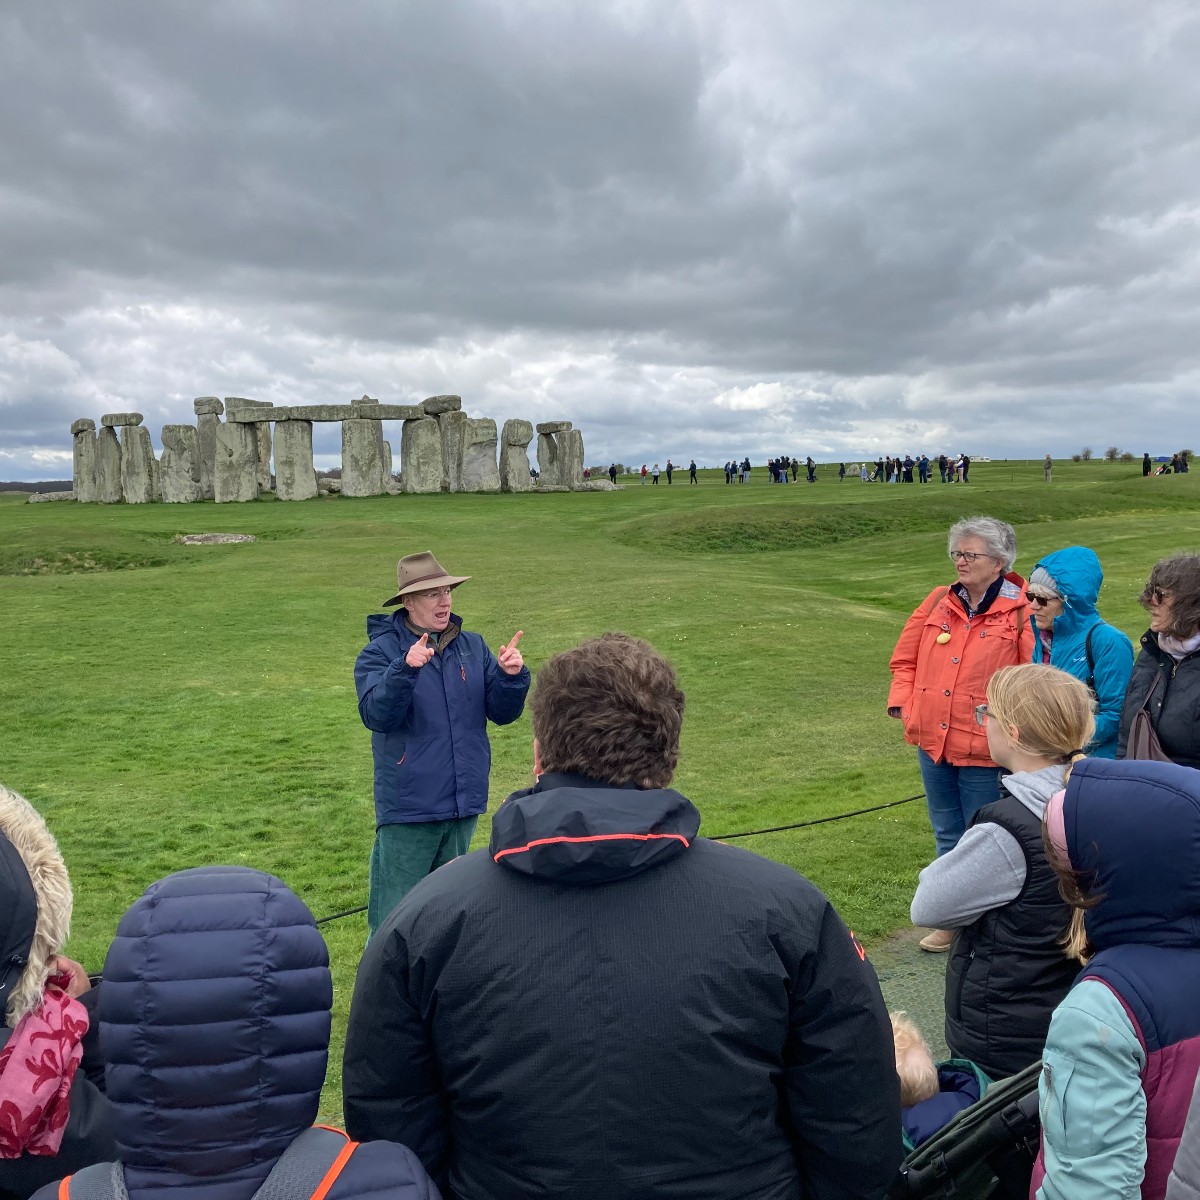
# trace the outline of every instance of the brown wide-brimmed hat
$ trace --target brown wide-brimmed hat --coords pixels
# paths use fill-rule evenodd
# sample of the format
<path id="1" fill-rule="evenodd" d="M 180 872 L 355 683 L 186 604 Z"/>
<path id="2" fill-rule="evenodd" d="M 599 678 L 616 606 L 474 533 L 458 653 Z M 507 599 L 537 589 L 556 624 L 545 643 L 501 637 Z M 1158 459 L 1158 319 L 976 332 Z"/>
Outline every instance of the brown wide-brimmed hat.
<path id="1" fill-rule="evenodd" d="M 398 591 L 394 596 L 383 602 L 385 606 L 393 606 L 401 603 L 405 595 L 414 592 L 444 587 L 454 588 L 472 578 L 451 576 L 441 566 L 430 551 L 402 557 L 397 564 L 397 575 Z"/>

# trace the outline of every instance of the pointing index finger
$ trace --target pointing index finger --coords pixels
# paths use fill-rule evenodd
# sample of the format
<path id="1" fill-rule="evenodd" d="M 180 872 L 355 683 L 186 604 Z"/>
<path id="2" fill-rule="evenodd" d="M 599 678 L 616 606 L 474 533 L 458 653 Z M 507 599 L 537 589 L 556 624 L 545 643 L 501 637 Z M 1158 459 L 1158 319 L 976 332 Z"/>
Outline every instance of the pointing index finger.
<path id="1" fill-rule="evenodd" d="M 523 631 L 518 631 L 504 649 L 511 651 L 515 649 L 523 636 Z"/>

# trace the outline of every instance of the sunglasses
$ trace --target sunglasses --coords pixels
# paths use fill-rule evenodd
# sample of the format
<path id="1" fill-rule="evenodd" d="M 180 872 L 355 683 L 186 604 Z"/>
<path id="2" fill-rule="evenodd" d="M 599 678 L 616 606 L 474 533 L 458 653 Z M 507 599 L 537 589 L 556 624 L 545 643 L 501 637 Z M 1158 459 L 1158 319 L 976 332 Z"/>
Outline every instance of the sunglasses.
<path id="1" fill-rule="evenodd" d="M 1143 599 L 1157 606 L 1163 604 L 1166 598 L 1166 594 L 1163 589 L 1158 587 L 1152 588 L 1148 587 L 1143 594 Z"/>
<path id="2" fill-rule="evenodd" d="M 1027 599 L 1031 605 L 1046 606 L 1060 598 L 1032 592 L 1027 592 Z"/>
<path id="3" fill-rule="evenodd" d="M 986 703 L 975 706 L 974 710 L 975 720 L 978 726 L 985 726 L 989 715 L 989 708 Z"/>

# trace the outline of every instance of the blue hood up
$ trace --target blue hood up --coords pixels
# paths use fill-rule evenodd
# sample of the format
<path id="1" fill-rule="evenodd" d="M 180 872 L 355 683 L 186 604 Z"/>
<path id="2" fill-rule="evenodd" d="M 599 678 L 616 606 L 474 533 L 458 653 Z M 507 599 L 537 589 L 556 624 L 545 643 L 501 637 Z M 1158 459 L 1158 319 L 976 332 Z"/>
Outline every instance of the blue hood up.
<path id="1" fill-rule="evenodd" d="M 1054 579 L 1057 591 L 1064 598 L 1063 613 L 1055 622 L 1056 637 L 1061 629 L 1065 632 L 1075 628 L 1085 629 L 1097 620 L 1097 603 L 1103 580 L 1102 566 L 1095 552 L 1085 547 L 1073 546 L 1045 555 L 1033 569 L 1043 568 Z"/>
<path id="2" fill-rule="evenodd" d="M 243 867 L 207 867 L 179 872 L 152 885 L 123 916 L 107 956 L 99 1006 L 108 1098 L 113 1106 L 118 1148 L 131 1198 L 162 1187 L 187 1187 L 193 1200 L 249 1200 L 287 1145 L 315 1120 L 325 1074 L 331 1022 L 332 987 L 326 946 L 307 907 L 276 877 Z"/>
<path id="3" fill-rule="evenodd" d="M 1200 948 L 1200 770 L 1156 761 L 1089 759 L 1074 764 L 1063 804 L 1064 830 L 1072 866 L 1084 875 L 1088 890 L 1103 899 L 1085 914 L 1087 934 L 1097 951 L 1125 943 L 1180 948 Z"/>

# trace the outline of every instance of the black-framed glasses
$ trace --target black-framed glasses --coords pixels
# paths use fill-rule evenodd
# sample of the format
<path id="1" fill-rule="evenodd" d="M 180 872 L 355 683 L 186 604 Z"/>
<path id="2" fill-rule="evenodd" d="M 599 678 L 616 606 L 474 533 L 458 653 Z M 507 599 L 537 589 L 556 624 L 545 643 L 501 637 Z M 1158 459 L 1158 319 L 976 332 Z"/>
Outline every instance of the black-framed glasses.
<path id="1" fill-rule="evenodd" d="M 989 708 L 986 703 L 975 706 L 974 711 L 976 724 L 981 727 L 985 726 L 989 715 Z"/>
<path id="2" fill-rule="evenodd" d="M 1027 592 L 1027 599 L 1031 605 L 1046 606 L 1054 602 L 1058 597 L 1047 596 L 1031 592 Z"/>
<path id="3" fill-rule="evenodd" d="M 958 550 L 951 550 L 949 553 L 949 558 L 956 561 L 961 560 L 969 564 L 972 564 L 981 558 L 989 558 L 994 556 L 977 552 L 969 552 Z"/>

